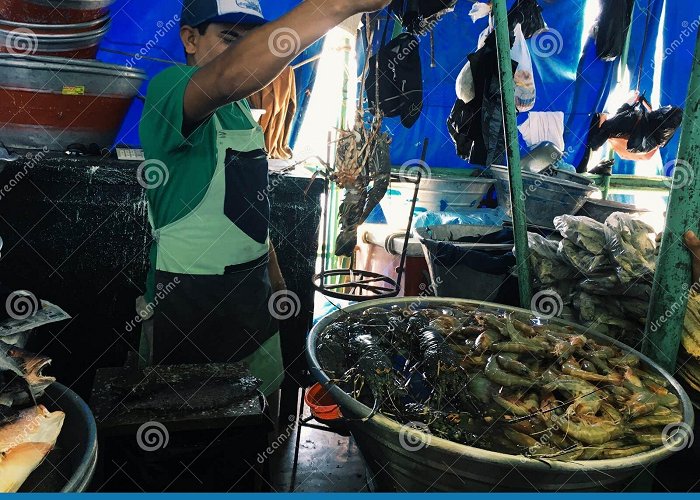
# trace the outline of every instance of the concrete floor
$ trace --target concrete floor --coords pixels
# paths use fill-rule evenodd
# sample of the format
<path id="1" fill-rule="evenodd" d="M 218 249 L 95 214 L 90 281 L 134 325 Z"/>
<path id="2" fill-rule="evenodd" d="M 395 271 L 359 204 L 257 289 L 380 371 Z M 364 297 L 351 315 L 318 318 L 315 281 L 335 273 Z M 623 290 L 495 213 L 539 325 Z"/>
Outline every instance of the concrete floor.
<path id="1" fill-rule="evenodd" d="M 292 480 L 292 472 L 296 434 L 295 426 L 292 422 L 286 429 L 282 427 L 277 441 L 279 447 L 270 454 L 271 490 L 275 492 L 354 492 L 367 491 L 365 465 L 360 453 L 352 438 L 329 432 L 301 426 L 301 435 L 298 468 L 294 487 L 290 488 Z M 308 415 L 308 408 L 304 414 Z"/>

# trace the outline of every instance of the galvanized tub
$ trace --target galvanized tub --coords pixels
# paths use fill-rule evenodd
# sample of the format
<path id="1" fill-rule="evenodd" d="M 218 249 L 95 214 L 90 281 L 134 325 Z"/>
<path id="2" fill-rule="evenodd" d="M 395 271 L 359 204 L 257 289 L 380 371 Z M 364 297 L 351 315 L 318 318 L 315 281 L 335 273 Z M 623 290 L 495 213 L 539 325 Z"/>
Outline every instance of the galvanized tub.
<path id="1" fill-rule="evenodd" d="M 0 52 L 8 53 L 21 56 L 26 55 L 49 56 L 84 59 L 93 59 L 96 55 L 99 43 L 111 27 L 111 21 L 108 16 L 95 20 L 81 23 L 59 24 L 45 24 L 29 23 L 0 19 Z"/>
<path id="2" fill-rule="evenodd" d="M 108 9 L 114 0 L 3 0 L 0 4 L 0 18 L 23 23 L 64 24 L 89 22 L 100 18 L 108 14 Z"/>
<path id="3" fill-rule="evenodd" d="M 599 191 L 597 187 L 590 185 L 550 176 L 526 172 L 522 172 L 523 182 L 523 194 L 525 198 L 525 206 L 527 222 L 532 225 L 553 228 L 553 219 L 558 216 L 566 214 L 572 215 L 576 213 L 593 193 Z M 506 212 L 512 218 L 508 170 L 505 166 L 491 166 L 490 171 L 497 180 L 498 203 Z"/>
<path id="4" fill-rule="evenodd" d="M 639 208 L 634 205 L 618 202 L 611 200 L 606 200 L 588 199 L 583 205 L 576 215 L 586 216 L 602 223 L 604 223 L 608 216 L 615 212 L 620 212 L 634 214 L 649 213 L 648 209 Z"/>
<path id="5" fill-rule="evenodd" d="M 619 491 L 646 469 L 672 455 L 674 451 L 664 447 L 626 458 L 572 462 L 543 461 L 489 451 L 456 443 L 410 428 L 379 414 L 366 421 L 361 420 L 371 414 L 371 409 L 354 399 L 330 381 L 320 366 L 316 353 L 317 338 L 323 330 L 345 312 L 356 312 L 372 307 L 388 307 L 395 304 L 406 307 L 444 306 L 454 304 L 488 307 L 507 312 L 513 311 L 531 314 L 531 311 L 488 303 L 459 299 L 405 297 L 401 298 L 374 300 L 356 304 L 328 315 L 317 323 L 307 338 L 307 357 L 311 371 L 318 381 L 325 385 L 339 405 L 380 490 L 416 491 Z M 615 345 L 640 357 L 647 370 L 657 373 L 669 381 L 671 390 L 680 398 L 684 422 L 691 430 L 694 423 L 693 408 L 687 394 L 672 376 L 645 356 L 606 336 L 558 319 L 540 320 L 544 323 L 552 323 L 572 326 L 599 341 Z"/>
<path id="6" fill-rule="evenodd" d="M 73 143 L 89 144 L 94 142 L 103 147 L 111 146 L 133 99 L 146 77 L 145 73 L 140 70 L 92 61 L 48 57 L 0 55 L 0 85 L 5 96 L 0 102 L 0 139 L 7 147 L 37 149 L 45 147 L 55 151 L 64 151 L 67 146 Z"/>
<path id="7" fill-rule="evenodd" d="M 87 490 L 95 472 L 98 453 L 97 430 L 93 415 L 86 403 L 70 389 L 56 382 L 49 387 L 39 402 L 43 404 L 51 411 L 61 410 L 67 415 L 55 448 L 49 454 L 46 459 L 30 476 L 21 488 L 20 492 L 46 493 L 67 492 L 82 492 Z"/>
<path id="8" fill-rule="evenodd" d="M 446 211 L 457 212 L 477 208 L 484 196 L 495 183 L 494 179 L 482 177 L 469 177 L 465 178 L 445 177 L 435 176 L 421 179 L 416 208 L 416 212 L 435 211 Z M 415 185 L 410 183 L 392 182 L 386 195 L 381 204 L 387 223 L 397 227 L 405 227 L 407 222 L 411 204 L 414 195 Z"/>

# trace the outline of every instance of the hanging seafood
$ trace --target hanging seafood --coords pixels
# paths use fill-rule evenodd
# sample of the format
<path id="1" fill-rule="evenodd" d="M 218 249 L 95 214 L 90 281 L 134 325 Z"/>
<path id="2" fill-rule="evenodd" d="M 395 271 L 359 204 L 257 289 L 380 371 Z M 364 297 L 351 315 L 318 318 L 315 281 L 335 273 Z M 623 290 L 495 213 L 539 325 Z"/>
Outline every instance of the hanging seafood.
<path id="1" fill-rule="evenodd" d="M 361 111 L 358 109 L 356 124 L 352 131 L 341 131 L 336 154 L 336 168 L 331 177 L 340 188 L 347 189 L 339 210 L 340 232 L 337 237 L 335 254 L 339 256 L 351 256 L 357 243 L 357 229 L 365 220 L 386 194 L 390 182 L 391 168 L 389 149 L 390 139 L 388 134 L 381 131 L 382 115 L 375 116 L 368 128 L 365 124 Z"/>

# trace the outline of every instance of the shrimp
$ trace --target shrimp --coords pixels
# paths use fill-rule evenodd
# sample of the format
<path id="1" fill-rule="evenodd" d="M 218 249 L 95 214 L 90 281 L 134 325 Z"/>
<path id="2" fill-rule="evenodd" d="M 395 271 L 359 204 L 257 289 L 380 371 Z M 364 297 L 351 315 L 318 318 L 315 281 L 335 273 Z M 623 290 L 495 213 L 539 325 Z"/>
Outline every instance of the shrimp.
<path id="1" fill-rule="evenodd" d="M 529 388 L 535 385 L 534 381 L 520 376 L 508 373 L 499 366 L 496 355 L 490 357 L 484 370 L 486 377 L 493 382 L 506 387 L 525 387 Z"/>

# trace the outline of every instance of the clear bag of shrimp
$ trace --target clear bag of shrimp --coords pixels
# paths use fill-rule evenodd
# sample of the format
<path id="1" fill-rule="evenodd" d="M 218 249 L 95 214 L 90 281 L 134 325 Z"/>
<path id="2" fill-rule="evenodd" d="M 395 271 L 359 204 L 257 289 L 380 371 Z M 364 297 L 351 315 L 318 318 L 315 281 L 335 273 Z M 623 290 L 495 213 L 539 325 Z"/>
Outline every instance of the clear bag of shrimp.
<path id="1" fill-rule="evenodd" d="M 653 228 L 633 215 L 616 211 L 606 219 L 605 226 L 606 241 L 610 254 L 616 265 L 618 276 L 623 283 L 654 275 L 656 261 L 656 234 Z"/>
<path id="2" fill-rule="evenodd" d="M 563 237 L 592 254 L 599 255 L 606 253 L 606 246 L 605 225 L 591 218 L 583 216 L 562 215 L 554 218 L 554 224 L 556 229 L 560 232 Z"/>
<path id="3" fill-rule="evenodd" d="M 546 238 L 536 233 L 528 233 L 528 244 L 530 251 L 530 262 L 536 284 L 544 286 L 575 276 L 575 271 L 557 254 L 558 242 Z"/>

